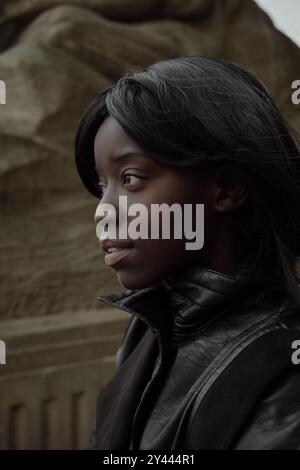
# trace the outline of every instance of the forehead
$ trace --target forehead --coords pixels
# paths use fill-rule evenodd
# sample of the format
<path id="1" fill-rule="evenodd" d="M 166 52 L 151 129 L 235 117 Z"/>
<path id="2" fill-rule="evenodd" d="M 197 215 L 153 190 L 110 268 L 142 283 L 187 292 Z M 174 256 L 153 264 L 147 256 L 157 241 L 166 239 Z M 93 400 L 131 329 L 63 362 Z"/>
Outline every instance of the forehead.
<path id="1" fill-rule="evenodd" d="M 103 122 L 96 134 L 94 144 L 94 153 L 96 159 L 100 157 L 111 156 L 127 151 L 138 151 L 142 150 L 125 132 L 117 120 L 110 116 L 108 116 Z"/>

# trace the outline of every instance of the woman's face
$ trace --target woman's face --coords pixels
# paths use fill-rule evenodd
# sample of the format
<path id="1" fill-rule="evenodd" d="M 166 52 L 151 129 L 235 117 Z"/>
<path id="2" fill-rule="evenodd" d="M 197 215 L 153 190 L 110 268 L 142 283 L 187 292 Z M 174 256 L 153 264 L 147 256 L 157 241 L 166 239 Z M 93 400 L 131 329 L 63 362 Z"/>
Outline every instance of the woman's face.
<path id="1" fill-rule="evenodd" d="M 217 230 L 215 215 L 213 209 L 212 180 L 213 176 L 207 170 L 205 174 L 194 168 L 166 165 L 150 158 L 145 151 L 130 138 L 116 120 L 109 116 L 100 127 L 96 135 L 94 145 L 95 165 L 103 191 L 103 196 L 99 204 L 109 203 L 113 205 L 117 214 L 116 224 L 118 228 L 119 196 L 127 196 L 127 206 L 140 202 L 148 208 L 148 222 L 151 227 L 151 205 L 165 203 L 170 205 L 174 203 L 185 204 L 192 204 L 195 211 L 196 204 L 204 204 L 204 247 L 198 251 L 185 249 L 186 238 L 175 239 L 171 232 L 171 239 L 161 239 L 161 231 L 159 239 L 144 239 L 140 238 L 133 240 L 127 237 L 131 247 L 127 255 L 118 261 L 111 265 L 117 275 L 119 281 L 126 289 L 137 289 L 149 286 L 168 277 L 191 264 L 198 263 L 207 263 Z M 96 213 L 95 222 L 99 222 L 100 218 Z M 128 217 L 129 224 L 134 217 Z M 114 258 L 110 255 L 105 258 Z"/>

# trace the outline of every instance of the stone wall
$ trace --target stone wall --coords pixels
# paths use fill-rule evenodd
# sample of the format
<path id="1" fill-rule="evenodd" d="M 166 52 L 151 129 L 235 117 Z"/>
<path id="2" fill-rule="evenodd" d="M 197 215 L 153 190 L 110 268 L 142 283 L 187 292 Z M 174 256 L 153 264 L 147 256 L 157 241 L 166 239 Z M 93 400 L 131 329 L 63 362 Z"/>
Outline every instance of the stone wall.
<path id="1" fill-rule="evenodd" d="M 115 353 L 122 339 L 122 332 L 127 324 L 129 315 L 118 310 L 103 309 L 100 311 L 71 313 L 37 318 L 5 321 L 1 325 L 1 334 L 6 343 L 7 349 L 6 365 L 0 367 L 0 449 L 77 449 L 85 446 L 95 423 L 97 394 L 110 378 L 115 370 Z"/>
<path id="2" fill-rule="evenodd" d="M 7 103 L 0 106 L 0 339 L 7 341 L 7 365 L 0 365 L 0 448 L 77 448 L 83 445 L 91 429 L 95 414 L 95 396 L 115 371 L 114 356 L 129 316 L 121 312 L 103 310 L 95 297 L 120 290 L 113 273 L 105 267 L 96 240 L 93 218 L 97 201 L 84 190 L 75 169 L 73 152 L 75 131 L 80 115 L 93 97 L 129 69 L 176 56 L 196 54 L 223 58 L 238 62 L 255 73 L 266 85 L 291 124 L 300 130 L 300 111 L 291 102 L 291 82 L 300 78 L 300 49 L 274 27 L 270 20 L 252 0 L 67 0 L 2 0 L 0 6 L 0 79 L 7 83 Z"/>
<path id="3" fill-rule="evenodd" d="M 198 54 L 221 57 L 239 62 L 256 73 L 266 84 L 291 123 L 300 128 L 300 110 L 291 103 L 291 82 L 300 77 L 300 49 L 274 28 L 270 20 L 252 0 L 167 0 L 160 2 L 153 0 L 80 0 L 64 2 L 49 0 L 9 0 L 1 2 L 2 14 L 0 21 L 0 78 L 7 82 L 7 104 L 0 107 L 0 143 L 1 147 L 0 176 L 1 227 L 0 236 L 0 310 L 3 318 L 16 318 L 60 314 L 66 310 L 96 309 L 96 295 L 119 290 L 113 272 L 104 267 L 96 242 L 93 217 L 97 201 L 82 188 L 74 166 L 73 145 L 75 130 L 81 113 L 95 94 L 132 67 L 179 55 Z"/>

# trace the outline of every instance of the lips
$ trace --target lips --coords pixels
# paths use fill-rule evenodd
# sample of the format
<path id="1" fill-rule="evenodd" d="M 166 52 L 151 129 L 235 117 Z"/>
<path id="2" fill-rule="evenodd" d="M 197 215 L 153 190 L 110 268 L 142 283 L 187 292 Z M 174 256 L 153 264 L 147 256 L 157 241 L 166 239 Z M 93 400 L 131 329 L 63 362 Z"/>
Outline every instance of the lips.
<path id="1" fill-rule="evenodd" d="M 101 246 L 103 251 L 107 252 L 104 259 L 106 265 L 110 266 L 114 265 L 129 254 L 131 249 L 134 247 L 133 243 L 124 241 L 114 241 L 105 239 L 103 242 L 99 242 Z"/>

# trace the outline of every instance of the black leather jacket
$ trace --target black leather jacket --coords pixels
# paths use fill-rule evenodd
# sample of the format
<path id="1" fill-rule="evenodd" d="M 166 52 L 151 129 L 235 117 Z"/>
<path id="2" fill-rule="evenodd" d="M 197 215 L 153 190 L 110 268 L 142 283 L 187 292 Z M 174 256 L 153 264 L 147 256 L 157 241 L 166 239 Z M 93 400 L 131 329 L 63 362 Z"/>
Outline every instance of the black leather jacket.
<path id="1" fill-rule="evenodd" d="M 97 404 L 97 419 L 96 428 L 89 440 L 88 449 L 124 450 L 129 449 L 181 449 L 225 448 L 232 449 L 300 449 L 300 367 L 286 367 L 271 381 L 251 407 L 245 396 L 235 397 L 235 389 L 228 393 L 220 387 L 205 411 L 205 418 L 199 420 L 196 428 L 195 410 L 199 401 L 204 400 L 211 381 L 218 382 L 221 372 L 227 369 L 227 383 L 232 383 L 246 372 L 251 378 L 241 379 L 241 387 L 247 379 L 253 394 L 270 367 L 260 364 L 260 356 L 256 357 L 256 348 L 250 349 L 250 362 L 239 363 L 233 372 L 228 366 L 233 357 L 242 359 L 246 346 L 259 336 L 265 353 L 270 355 L 275 336 L 269 335 L 269 343 L 264 339 L 268 333 L 279 333 L 290 327 L 289 322 L 298 328 L 300 313 L 292 309 L 284 291 L 270 294 L 261 280 L 256 277 L 248 278 L 241 267 L 234 273 L 227 275 L 208 269 L 193 267 L 188 269 L 179 276 L 143 289 L 98 297 L 99 300 L 125 310 L 132 314 L 120 348 L 117 353 L 117 373 L 100 393 Z M 243 416 L 233 439 L 223 441 L 222 445 L 217 444 L 216 435 L 226 436 L 227 430 L 220 416 L 227 408 L 232 410 L 232 420 L 237 414 Z M 292 349 L 287 353 L 292 355 Z"/>

